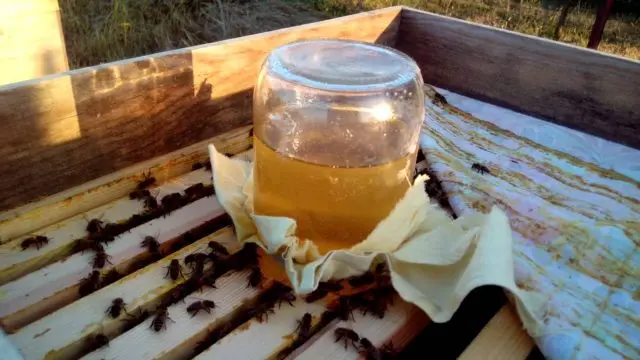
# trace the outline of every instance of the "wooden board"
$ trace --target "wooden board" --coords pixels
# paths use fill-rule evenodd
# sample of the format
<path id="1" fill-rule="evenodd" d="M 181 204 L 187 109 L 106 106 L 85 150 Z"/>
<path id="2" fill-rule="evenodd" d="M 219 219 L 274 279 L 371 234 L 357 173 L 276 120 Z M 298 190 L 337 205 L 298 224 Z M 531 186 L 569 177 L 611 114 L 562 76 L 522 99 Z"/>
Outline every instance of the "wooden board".
<path id="1" fill-rule="evenodd" d="M 480 360 L 484 359 L 491 360 L 525 359 L 531 352 L 535 345 L 532 339 L 525 331 L 514 309 L 509 305 L 505 305 L 490 321 L 472 343 L 468 346 L 464 352 L 459 358 L 461 360 Z"/>
<path id="2" fill-rule="evenodd" d="M 636 148 L 640 148 L 640 109 L 637 105 L 640 98 L 640 62 L 613 56 L 552 41 L 502 30 L 412 9 L 404 9 L 396 47 L 413 57 L 421 67 L 425 82 L 465 95 L 553 122 Z"/>
<path id="3" fill-rule="evenodd" d="M 4 244 L 10 241 L 17 241 L 16 237 L 37 231 L 46 226 L 56 224 L 65 219 L 109 203 L 126 195 L 136 188 L 138 182 L 147 174 L 153 175 L 159 184 L 180 175 L 189 172 L 195 162 L 208 161 L 207 145 L 213 143 L 220 152 L 235 154 L 245 151 L 251 147 L 252 139 L 249 135 L 252 126 L 243 126 L 182 149 L 149 160 L 66 190 L 54 195 L 20 207 L 0 213 L 0 244 Z"/>
<path id="4" fill-rule="evenodd" d="M 424 328 L 429 322 L 428 317 L 419 309 L 414 306 L 403 301 L 399 300 L 388 311 L 383 319 L 378 319 L 358 313 L 354 313 L 354 321 L 336 321 L 332 323 L 294 352 L 286 359 L 356 359 L 360 358 L 359 353 L 352 348 L 345 349 L 342 343 L 335 341 L 335 329 L 345 327 L 353 330 L 361 336 L 369 339 L 375 346 L 379 347 L 390 341 L 395 349 L 400 350 Z"/>
<path id="5" fill-rule="evenodd" d="M 18 206 L 86 182 L 135 164 L 187 146 L 251 122 L 252 87 L 263 59 L 272 48 L 296 40 L 331 37 L 394 44 L 401 8 L 397 7 L 216 43 L 161 53 L 73 71 L 44 79 L 0 88 L 0 122 L 4 130 L 0 133 L 0 173 L 12 173 L 10 177 L 0 178 L 0 210 Z"/>
<path id="6" fill-rule="evenodd" d="M 292 344 L 296 337 L 297 322 L 307 313 L 313 315 L 316 325 L 326 306 L 321 301 L 309 304 L 299 297 L 291 306 L 285 303 L 277 308 L 274 314 L 269 316 L 268 321 L 260 321 L 254 318 L 249 321 L 239 329 L 227 335 L 195 358 L 196 360 L 238 358 L 247 360 L 254 359 L 268 359 L 277 358 L 278 354 Z"/>
<path id="7" fill-rule="evenodd" d="M 195 251 L 206 248 L 208 240 L 229 241 L 232 234 L 229 228 L 217 234 L 203 239 L 164 259 L 88 296 L 83 298 L 64 308 L 25 327 L 15 334 L 10 336 L 11 341 L 18 347 L 27 359 L 40 359 L 45 357 L 49 354 L 63 358 L 75 358 L 82 349 L 82 342 L 89 337 L 101 332 L 107 334 L 116 333 L 126 325 L 126 315 L 121 319 L 110 319 L 104 313 L 114 297 L 122 297 L 127 305 L 126 309 L 129 313 L 134 314 L 144 311 L 153 311 L 159 304 L 160 296 L 169 292 L 178 284 L 164 278 L 166 267 L 172 259 L 182 259 L 187 255 Z M 177 314 L 173 314 L 172 318 L 178 318 Z M 148 321 L 141 326 L 149 326 Z"/>
<path id="8" fill-rule="evenodd" d="M 0 0 L 0 85 L 32 79 L 69 70 L 58 4 L 58 0 L 26 0 L 20 1 Z"/>
<path id="9" fill-rule="evenodd" d="M 272 47 L 294 40 L 331 36 L 392 44 L 416 58 L 428 82 L 570 126 L 637 147 L 638 142 L 632 135 L 638 128 L 638 110 L 633 105 L 638 93 L 638 63 L 405 8 L 389 9 L 258 35 L 112 63 L 0 88 L 0 171 L 7 175 L 0 180 L 0 209 L 14 208 L 0 214 L 0 242 L 14 249 L 21 236 L 66 223 L 65 218 L 93 214 L 101 205 L 122 200 L 149 167 L 161 183 L 188 172 L 190 162 L 206 153 L 199 143 L 194 149 L 164 159 L 180 165 L 173 167 L 151 159 L 233 129 L 241 135 L 230 137 L 230 148 L 248 146 L 251 89 L 261 61 Z M 61 358 L 121 358 L 134 351 L 142 357 L 161 357 L 189 358 L 188 349 L 227 318 L 236 316 L 241 302 L 255 299 L 256 292 L 242 288 L 243 276 L 231 274 L 225 288 L 242 294 L 232 299 L 214 291 L 194 295 L 229 301 L 228 311 L 197 319 L 192 331 L 185 327 L 184 303 L 169 309 L 176 326 L 169 339 L 148 329 L 149 319 L 128 330 L 117 321 L 104 318 L 104 309 L 115 296 L 125 296 L 132 309 L 154 311 L 162 296 L 177 285 L 160 278 L 169 259 L 182 258 L 194 248 L 188 247 L 80 300 L 72 288 L 78 284 L 78 274 L 86 275 L 89 256 L 60 254 L 61 261 L 17 272 L 23 276 L 0 287 L 1 310 L 17 330 L 10 338 L 30 359 L 49 354 Z M 326 348 L 337 357 L 358 357 L 354 352 L 338 353 L 331 334 L 337 325 L 364 326 L 360 331 L 379 345 L 390 339 L 400 345 L 428 322 L 414 321 L 420 316 L 392 309 L 396 320 L 385 318 L 378 322 L 365 318 L 349 324 L 329 323 L 291 356 L 321 356 Z M 506 316 L 504 307 L 463 356 L 499 358 L 504 350 L 510 359 L 524 358 L 532 345 L 513 316 Z M 213 203 L 204 201 L 120 237 L 113 248 L 108 250 L 117 269 L 129 262 L 144 230 L 169 229 L 180 232 L 190 227 L 214 208 Z M 276 312 L 272 337 L 260 345 L 268 358 L 290 342 L 291 324 L 287 319 L 301 311 L 319 312 L 314 305 L 302 304 L 292 316 L 288 307 Z M 198 355 L 204 359 L 218 352 L 229 354 L 237 342 L 266 326 L 252 320 Z M 87 354 L 83 349 L 85 339 L 103 331 L 112 341 L 112 346 Z M 148 352 L 142 348 L 147 342 L 155 345 Z M 156 169 L 182 169 L 164 174 Z M 67 321 L 77 322 L 66 330 Z M 22 265 L 32 258 L 16 261 Z"/>

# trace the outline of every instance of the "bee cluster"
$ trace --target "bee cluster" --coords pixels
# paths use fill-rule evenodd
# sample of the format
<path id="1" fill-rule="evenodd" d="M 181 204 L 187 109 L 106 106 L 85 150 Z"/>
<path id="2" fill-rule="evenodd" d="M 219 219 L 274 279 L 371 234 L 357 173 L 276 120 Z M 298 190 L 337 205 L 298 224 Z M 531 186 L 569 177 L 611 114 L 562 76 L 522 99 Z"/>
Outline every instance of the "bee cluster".
<path id="1" fill-rule="evenodd" d="M 170 260 L 164 270 L 164 278 L 176 283 L 175 287 L 160 300 L 155 309 L 140 309 L 136 315 L 127 311 L 127 304 L 122 297 L 114 298 L 105 310 L 105 316 L 125 322 L 127 330 L 149 319 L 148 329 L 153 332 L 162 332 L 173 322 L 169 312 L 169 306 L 195 297 L 184 309 L 190 317 L 205 316 L 215 313 L 216 303 L 212 300 L 196 298 L 194 294 L 206 288 L 216 288 L 216 282 L 221 276 L 234 271 L 248 271 L 247 287 L 261 287 L 265 279 L 260 267 L 258 246 L 248 242 L 236 253 L 230 253 L 223 245 L 211 240 L 206 249 L 188 254 L 182 260 L 174 259 Z M 318 324 L 314 327 L 312 314 L 306 313 L 295 321 L 296 344 L 301 344 L 322 327 L 337 318 L 343 321 L 355 321 L 353 311 L 359 311 L 364 316 L 384 317 L 389 305 L 393 304 L 394 292 L 387 266 L 381 263 L 362 275 L 339 281 L 321 282 L 317 289 L 304 297 L 305 302 L 312 303 L 333 295 Z M 200 183 L 191 186 L 182 193 L 167 194 L 158 203 L 146 188 L 156 182 L 148 173 L 130 195 L 130 199 L 137 199 L 145 203 L 145 212 L 133 216 L 126 223 L 120 224 L 105 223 L 98 219 L 90 219 L 86 228 L 88 236 L 77 244 L 77 251 L 93 250 L 92 271 L 79 285 L 79 295 L 85 296 L 124 277 L 114 268 L 102 275 L 100 269 L 110 262 L 110 257 L 104 250 L 115 236 L 153 218 L 163 216 L 188 203 L 213 194 L 213 187 Z M 253 318 L 261 322 L 268 322 L 276 307 L 293 306 L 296 298 L 291 287 L 276 281 L 270 281 L 270 287 L 258 295 L 257 299 L 230 320 L 210 331 L 195 345 L 194 354 L 199 354 L 246 321 Z M 146 250 L 146 262 L 131 265 L 126 272 L 145 266 L 166 256 L 168 251 L 172 252 L 203 237 L 208 229 L 198 232 L 192 229 L 184 234 L 170 246 L 162 246 L 155 237 L 148 235 L 141 240 L 140 246 Z M 383 359 L 394 358 L 395 352 L 390 344 L 377 349 L 369 340 L 346 328 L 337 328 L 335 332 L 336 342 L 343 341 L 346 349 L 350 346 L 368 359 Z M 87 339 L 85 345 L 91 351 L 109 345 L 109 337 L 100 333 Z"/>
<path id="2" fill-rule="evenodd" d="M 192 252 L 184 258 L 182 265 L 178 259 L 172 259 L 166 269 L 165 279 L 177 282 L 182 280 L 165 298 L 151 314 L 147 311 L 142 311 L 136 315 L 127 312 L 125 301 L 119 297 L 114 299 L 104 312 L 107 316 L 114 319 L 118 318 L 123 314 L 127 316 L 121 320 L 128 322 L 128 329 L 151 317 L 149 328 L 155 332 L 159 332 L 167 328 L 168 322 L 173 322 L 168 311 L 169 306 L 179 302 L 185 302 L 185 298 L 205 287 L 216 288 L 215 283 L 218 278 L 230 271 L 239 271 L 251 268 L 250 279 L 259 262 L 259 253 L 255 244 L 246 244 L 241 250 L 231 255 L 226 248 L 217 242 L 212 241 L 208 243 L 209 252 Z M 186 311 L 192 318 L 201 314 L 210 314 L 217 308 L 213 300 L 199 299 L 187 305 Z M 84 292 L 93 292 L 103 285 L 99 270 L 94 270 L 83 282 Z M 102 334 L 100 334 L 87 340 L 86 346 L 92 350 L 109 345 L 108 338 Z M 157 247 L 155 238 L 147 237 L 140 243 L 144 247 L 153 249 Z M 277 296 L 273 298 L 275 303 L 282 296 L 283 301 L 291 301 L 291 298 L 279 292 Z M 252 282 L 256 287 L 259 283 Z M 265 294 L 273 294 L 273 291 Z"/>
<path id="3" fill-rule="evenodd" d="M 192 202 L 214 194 L 213 186 L 200 183 L 195 184 L 185 189 L 184 194 L 174 193 L 164 196 L 159 203 L 147 188 L 156 183 L 156 179 L 147 173 L 134 190 L 128 195 L 132 199 L 142 200 L 145 205 L 142 213 L 132 215 L 129 219 L 121 223 L 106 223 L 96 218 L 89 220 L 86 227 L 87 236 L 75 242 L 71 252 L 83 252 L 89 250 L 95 253 L 90 263 L 94 270 L 81 284 L 79 288 L 79 296 L 85 296 L 120 279 L 122 276 L 116 269 L 112 269 L 103 277 L 96 275 L 96 271 L 108 264 L 112 264 L 110 260 L 111 256 L 105 251 L 105 246 L 114 241 L 116 237 L 151 220 L 165 216 L 175 210 Z M 145 236 L 141 243 L 142 248 L 146 248 L 150 257 L 132 265 L 130 270 L 136 270 L 164 257 L 160 244 L 154 236 Z M 176 246 L 183 246 L 196 240 L 189 232 L 183 235 L 182 241 L 177 242 Z"/>

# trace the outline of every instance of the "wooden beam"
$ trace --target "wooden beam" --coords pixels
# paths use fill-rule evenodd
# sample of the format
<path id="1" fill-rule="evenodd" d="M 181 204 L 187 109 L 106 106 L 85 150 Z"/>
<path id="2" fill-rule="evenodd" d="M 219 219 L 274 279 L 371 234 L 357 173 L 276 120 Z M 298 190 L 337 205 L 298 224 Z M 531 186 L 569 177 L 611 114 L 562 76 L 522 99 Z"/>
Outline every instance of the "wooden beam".
<path id="1" fill-rule="evenodd" d="M 31 81 L 0 88 L 0 173 L 12 173 L 10 177 L 0 178 L 0 210 L 18 206 L 149 159 L 171 152 L 230 130 L 251 123 L 252 88 L 263 59 L 273 48 L 295 40 L 332 37 L 382 43 L 393 45 L 399 24 L 400 6 L 226 41 L 167 52 L 73 71 L 37 81 Z"/>
<path id="2" fill-rule="evenodd" d="M 335 341 L 334 329 L 345 327 L 353 330 L 361 336 L 370 340 L 374 346 L 380 347 L 389 342 L 393 344 L 395 349 L 400 350 L 431 322 L 422 310 L 398 298 L 390 308 L 382 319 L 370 316 L 364 316 L 359 312 L 354 312 L 354 321 L 338 321 L 332 322 L 285 359 L 337 359 L 344 360 L 361 358 L 360 354 L 352 346 L 345 350 L 343 343 Z"/>
<path id="3" fill-rule="evenodd" d="M 195 162 L 209 161 L 207 145 L 213 143 L 220 152 L 235 154 L 245 151 L 251 147 L 252 139 L 249 135 L 252 126 L 244 126 L 195 144 L 132 166 L 91 181 L 63 191 L 53 196 L 48 197 L 21 207 L 0 213 L 0 244 L 5 244 L 19 236 L 38 231 L 45 227 L 127 196 L 136 187 L 138 182 L 147 174 L 152 174 L 156 179 L 158 183 L 163 183 L 175 177 L 189 172 Z"/>
<path id="4" fill-rule="evenodd" d="M 0 0 L 0 62 L 0 85 L 32 79 L 69 70 L 59 8 L 57 0 L 24 0 L 20 1 L 6 0 Z"/>
<path id="5" fill-rule="evenodd" d="M 0 245 L 0 273 L 0 286 L 43 267 L 61 260 L 72 253 L 74 244 L 80 239 L 87 235 L 86 228 L 88 220 L 96 218 L 106 223 L 123 223 L 131 217 L 144 211 L 144 204 L 138 200 L 134 200 L 124 197 L 56 224 L 51 225 L 36 232 L 35 234 L 49 237 L 49 243 L 41 249 L 32 248 L 23 251 L 20 246 L 21 240 L 30 235 L 23 236 L 8 244 Z M 198 183 L 204 183 L 208 185 L 211 183 L 211 173 L 204 170 L 199 170 L 179 177 L 158 187 L 150 189 L 156 195 L 157 199 L 174 192 L 181 192 L 185 187 Z"/>
<path id="6" fill-rule="evenodd" d="M 419 64 L 426 82 L 483 101 L 495 104 L 636 148 L 640 148 L 640 109 L 637 105 L 640 94 L 640 62 L 616 57 L 552 41 L 484 26 L 421 11 L 406 9 L 403 13 L 396 47 L 412 56 Z"/>
<path id="7" fill-rule="evenodd" d="M 6 294 L 0 301 L 0 322 L 6 331 L 13 331 L 70 303 L 79 298 L 78 287 L 83 280 L 92 270 L 91 262 L 94 256 L 93 251 L 83 253 L 76 253 L 61 261 L 49 265 L 7 284 L 0 286 L 0 294 Z M 224 215 L 224 211 L 214 197 L 206 197 L 178 209 L 163 218 L 155 219 L 117 237 L 105 250 L 113 264 L 107 264 L 100 270 L 105 273 L 113 268 L 120 272 L 127 273 L 129 267 L 147 252 L 140 244 L 142 238 L 149 235 L 156 237 L 160 244 L 174 242 L 184 233 Z"/>
<path id="8" fill-rule="evenodd" d="M 459 360 L 498 360 L 502 359 L 509 360 L 525 360 L 535 346 L 532 339 L 525 331 L 515 311 L 511 306 L 507 304 L 494 316 L 481 332 L 466 349 L 459 358 Z"/>
<path id="9" fill-rule="evenodd" d="M 198 251 L 205 251 L 208 241 L 212 240 L 230 243 L 234 241 L 231 229 L 227 228 L 204 238 L 157 262 L 126 277 L 107 287 L 80 299 L 48 316 L 37 321 L 21 329 L 10 337 L 10 341 L 18 347 L 26 359 L 39 359 L 48 358 L 64 359 L 77 358 L 82 355 L 84 340 L 99 333 L 104 333 L 111 337 L 119 335 L 127 325 L 127 316 L 123 315 L 115 320 L 105 315 L 105 310 L 114 298 L 121 297 L 127 305 L 126 311 L 134 315 L 147 311 L 154 312 L 164 297 L 185 280 L 180 279 L 175 282 L 164 278 L 168 264 L 174 259 L 183 260 L 185 256 Z M 150 319 L 142 324 L 152 337 L 156 334 L 148 328 Z M 177 321 L 178 313 L 171 311 L 170 316 Z M 243 280 L 242 285 L 246 284 Z"/>

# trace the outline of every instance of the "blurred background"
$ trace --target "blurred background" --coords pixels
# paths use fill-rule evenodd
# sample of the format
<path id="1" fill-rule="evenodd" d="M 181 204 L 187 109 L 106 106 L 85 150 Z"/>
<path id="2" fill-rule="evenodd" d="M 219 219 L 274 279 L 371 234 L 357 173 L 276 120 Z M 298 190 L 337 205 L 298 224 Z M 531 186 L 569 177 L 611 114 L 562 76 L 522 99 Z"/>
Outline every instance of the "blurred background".
<path id="1" fill-rule="evenodd" d="M 70 68 L 77 68 L 177 48 L 201 44 L 359 12 L 396 5 L 404 5 L 474 22 L 586 47 L 599 8 L 606 5 L 607 0 L 380 0 L 58 0 Z M 614 0 L 598 50 L 640 60 L 640 0 Z"/>

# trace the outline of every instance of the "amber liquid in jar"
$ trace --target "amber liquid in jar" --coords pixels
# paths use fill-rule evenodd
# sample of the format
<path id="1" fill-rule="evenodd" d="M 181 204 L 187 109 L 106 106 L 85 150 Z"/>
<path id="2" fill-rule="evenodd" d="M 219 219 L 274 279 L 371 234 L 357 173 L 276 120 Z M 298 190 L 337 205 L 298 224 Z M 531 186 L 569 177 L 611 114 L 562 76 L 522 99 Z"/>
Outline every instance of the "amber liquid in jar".
<path id="1" fill-rule="evenodd" d="M 254 177 L 254 209 L 256 214 L 276 216 L 284 216 L 297 220 L 296 236 L 313 240 L 321 254 L 337 249 L 349 248 L 365 239 L 382 219 L 386 218 L 411 185 L 411 178 L 415 162 L 415 153 L 377 165 L 362 167 L 329 166 L 305 161 L 281 154 L 267 145 L 257 135 L 254 139 L 255 158 Z M 330 163 L 334 161 L 333 157 L 366 156 L 368 145 L 358 149 L 358 145 L 346 141 L 345 148 L 336 148 L 335 140 L 325 146 L 327 135 L 326 129 L 320 132 L 301 135 L 297 152 L 318 159 L 320 163 Z"/>

